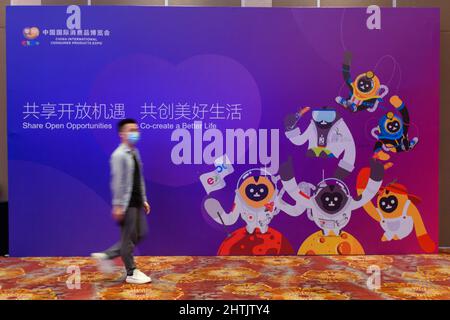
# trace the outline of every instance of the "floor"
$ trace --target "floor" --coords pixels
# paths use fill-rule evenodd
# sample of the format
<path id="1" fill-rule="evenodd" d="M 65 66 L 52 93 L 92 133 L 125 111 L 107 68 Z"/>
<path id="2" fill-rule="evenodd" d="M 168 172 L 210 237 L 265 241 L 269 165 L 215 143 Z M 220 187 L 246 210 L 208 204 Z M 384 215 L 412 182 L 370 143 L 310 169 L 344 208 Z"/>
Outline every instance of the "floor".
<path id="1" fill-rule="evenodd" d="M 381 299 L 450 299 L 450 254 L 433 255 L 359 256 L 322 256 L 302 257 L 298 256 L 264 257 L 137 257 L 138 268 L 153 277 L 153 283 L 146 285 L 128 285 L 123 282 L 123 273 L 120 260 L 116 263 L 117 267 L 112 274 L 103 274 L 98 271 L 95 262 L 90 258 L 76 257 L 0 258 L 0 299 L 179 299 Z M 380 282 L 376 280 L 379 273 L 381 275 Z"/>

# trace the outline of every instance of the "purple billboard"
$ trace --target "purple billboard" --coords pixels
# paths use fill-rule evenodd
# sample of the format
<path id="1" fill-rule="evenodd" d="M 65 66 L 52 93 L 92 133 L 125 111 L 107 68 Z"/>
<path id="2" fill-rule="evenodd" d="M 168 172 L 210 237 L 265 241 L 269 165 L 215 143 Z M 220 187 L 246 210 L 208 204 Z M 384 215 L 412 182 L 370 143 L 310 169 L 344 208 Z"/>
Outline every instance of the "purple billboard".
<path id="1" fill-rule="evenodd" d="M 7 7 L 7 54 L 10 240 L 11 256 L 60 256 L 85 255 L 107 247 L 119 237 L 119 230 L 111 218 L 111 202 L 109 157 L 120 142 L 115 125 L 124 117 L 138 120 L 142 138 L 139 144 L 148 198 L 152 208 L 148 219 L 149 235 L 139 247 L 142 255 L 250 255 L 391 254 L 436 252 L 438 240 L 439 69 L 439 9 L 382 9 L 369 12 L 359 9 L 222 8 L 84 6 Z"/>

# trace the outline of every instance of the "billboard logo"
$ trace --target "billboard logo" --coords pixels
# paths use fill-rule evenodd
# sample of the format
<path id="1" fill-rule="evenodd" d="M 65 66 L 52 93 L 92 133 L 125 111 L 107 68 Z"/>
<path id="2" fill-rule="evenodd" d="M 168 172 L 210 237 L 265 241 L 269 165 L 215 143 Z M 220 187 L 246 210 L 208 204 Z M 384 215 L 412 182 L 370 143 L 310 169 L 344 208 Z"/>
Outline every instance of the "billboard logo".
<path id="1" fill-rule="evenodd" d="M 216 175 L 215 176 L 207 178 L 206 180 L 207 184 L 211 186 L 212 185 L 217 184 L 215 183 L 219 182 L 219 177 L 220 176 Z"/>
<path id="2" fill-rule="evenodd" d="M 227 169 L 227 166 L 225 164 L 221 164 L 216 166 L 216 170 L 219 174 L 220 173 Z"/>
<path id="3" fill-rule="evenodd" d="M 35 40 L 35 39 L 39 37 L 40 32 L 39 28 L 35 27 L 27 27 L 23 29 L 22 33 L 24 37 L 27 40 L 22 40 L 22 45 L 25 46 L 34 46 L 39 45 L 39 41 Z"/>
<path id="4" fill-rule="evenodd" d="M 219 190 L 225 187 L 226 185 L 225 181 L 221 175 L 216 173 L 216 171 L 211 171 L 213 172 L 208 172 L 200 176 L 200 180 L 204 188 L 207 193 L 208 194 L 214 191 Z"/>
<path id="5" fill-rule="evenodd" d="M 29 40 L 33 40 L 37 38 L 38 37 L 40 32 L 38 27 L 33 27 L 29 28 L 29 27 L 23 29 L 23 34 L 25 38 Z"/>
<path id="6" fill-rule="evenodd" d="M 234 172 L 234 169 L 227 155 L 223 155 L 214 160 L 215 170 L 201 175 L 200 179 L 205 190 L 208 194 L 213 191 L 219 190 L 225 187 L 226 185 L 224 178 L 228 175 Z"/>
<path id="7" fill-rule="evenodd" d="M 224 178 L 226 176 L 234 172 L 234 169 L 232 165 L 230 160 L 227 155 L 223 155 L 216 159 L 214 161 L 215 168 L 220 177 Z"/>

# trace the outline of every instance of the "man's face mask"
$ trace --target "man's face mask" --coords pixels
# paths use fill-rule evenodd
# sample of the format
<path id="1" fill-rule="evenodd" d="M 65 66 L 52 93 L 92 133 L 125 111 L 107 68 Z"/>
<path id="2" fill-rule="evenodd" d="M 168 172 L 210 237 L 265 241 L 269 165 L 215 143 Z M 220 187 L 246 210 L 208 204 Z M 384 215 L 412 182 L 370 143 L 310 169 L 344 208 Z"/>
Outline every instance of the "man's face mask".
<path id="1" fill-rule="evenodd" d="M 129 143 L 133 144 L 133 145 L 137 143 L 140 139 L 140 133 L 137 131 L 133 132 L 129 132 L 128 135 L 127 139 Z"/>

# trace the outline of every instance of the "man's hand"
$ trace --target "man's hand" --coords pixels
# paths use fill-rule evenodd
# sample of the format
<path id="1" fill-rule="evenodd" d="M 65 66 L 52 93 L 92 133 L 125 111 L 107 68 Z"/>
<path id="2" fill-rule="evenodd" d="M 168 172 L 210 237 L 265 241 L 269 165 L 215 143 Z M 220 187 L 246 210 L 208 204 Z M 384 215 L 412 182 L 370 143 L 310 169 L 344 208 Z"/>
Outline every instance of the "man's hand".
<path id="1" fill-rule="evenodd" d="M 150 213 L 151 209 L 151 208 L 148 202 L 144 202 L 143 206 L 144 210 L 147 215 Z"/>
<path id="2" fill-rule="evenodd" d="M 125 214 L 125 213 L 122 206 L 114 206 L 112 212 L 113 219 L 118 222 L 119 222 L 123 221 Z"/>

